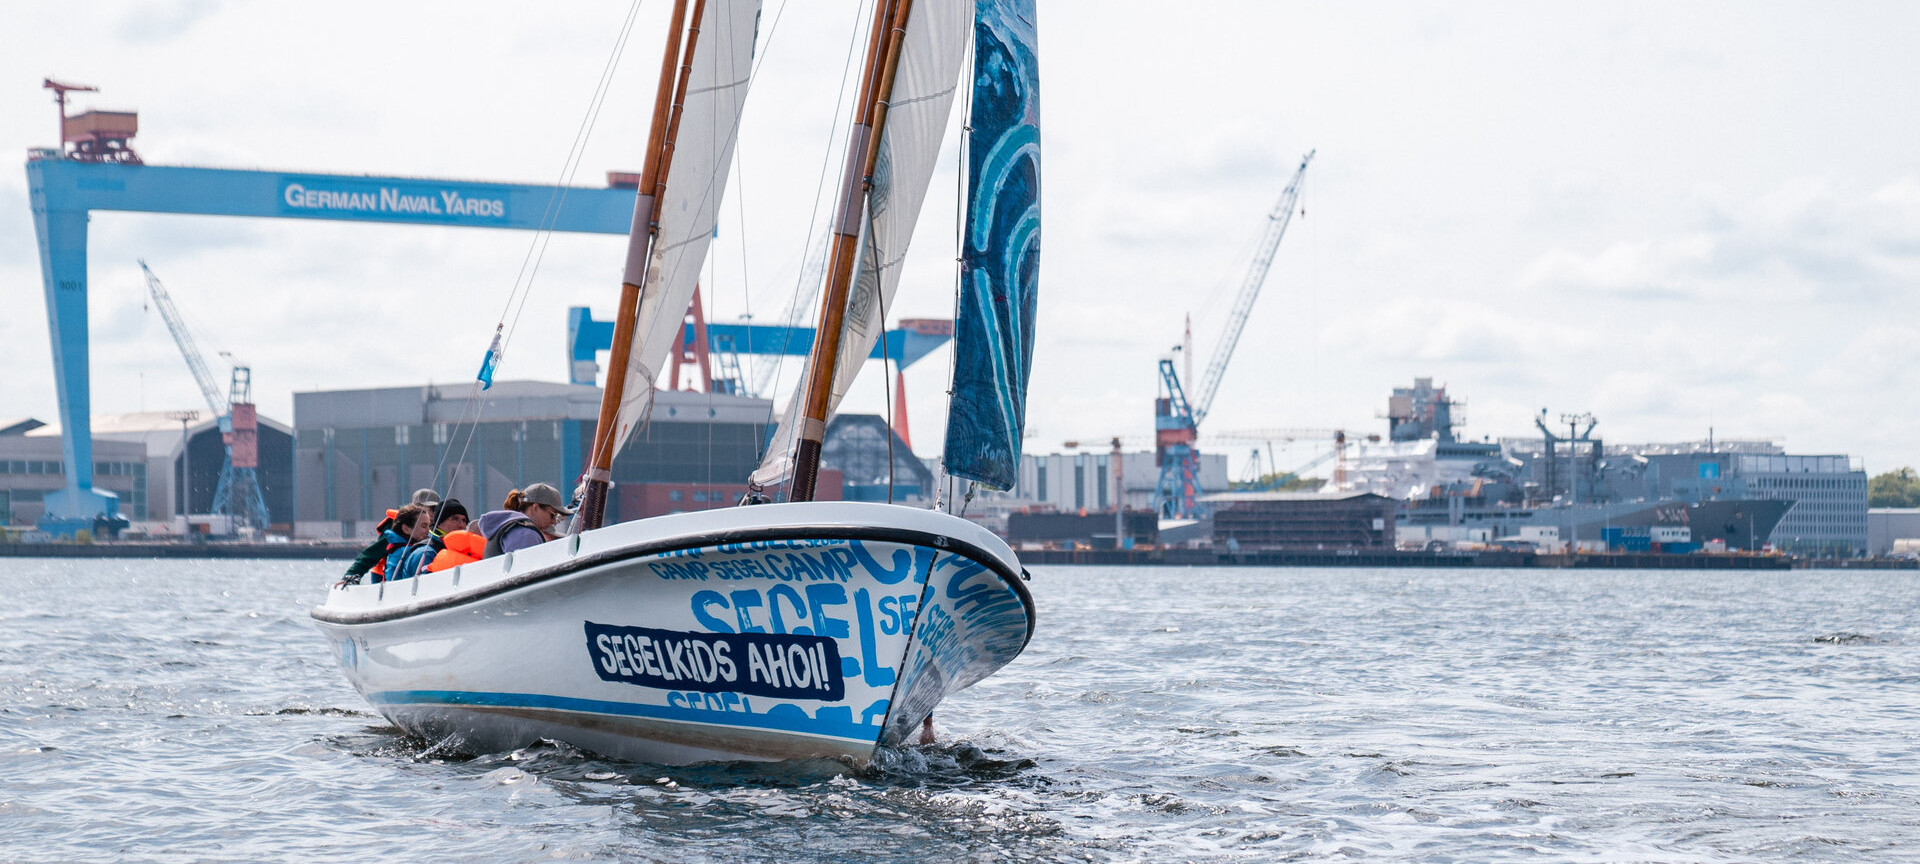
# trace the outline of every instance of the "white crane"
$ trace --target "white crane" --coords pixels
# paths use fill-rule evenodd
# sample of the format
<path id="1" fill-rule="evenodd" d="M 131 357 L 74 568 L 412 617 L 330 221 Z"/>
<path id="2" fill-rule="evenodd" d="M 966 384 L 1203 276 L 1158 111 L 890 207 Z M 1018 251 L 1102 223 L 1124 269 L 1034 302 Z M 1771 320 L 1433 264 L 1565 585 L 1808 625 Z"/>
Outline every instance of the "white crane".
<path id="1" fill-rule="evenodd" d="M 230 394 L 224 396 L 202 357 L 196 342 L 166 289 L 144 260 L 139 260 L 150 294 L 213 413 L 218 419 L 223 438 L 225 457 L 210 511 L 229 515 L 235 523 L 246 522 L 261 530 L 268 528 L 270 519 L 257 478 L 257 419 L 251 398 L 250 366 L 233 364 Z M 191 507 L 191 495 L 184 495 L 183 512 Z M 186 478 L 181 488 L 190 492 L 190 478 Z M 189 443 L 183 436 L 183 453 Z"/>

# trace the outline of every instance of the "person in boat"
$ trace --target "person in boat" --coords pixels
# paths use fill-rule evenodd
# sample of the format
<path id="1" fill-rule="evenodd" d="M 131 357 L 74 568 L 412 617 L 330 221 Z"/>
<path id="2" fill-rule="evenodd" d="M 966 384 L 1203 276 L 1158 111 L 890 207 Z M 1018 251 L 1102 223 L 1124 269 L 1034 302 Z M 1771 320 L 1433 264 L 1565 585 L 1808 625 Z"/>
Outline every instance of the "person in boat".
<path id="1" fill-rule="evenodd" d="M 403 569 L 406 558 L 414 546 L 423 543 L 432 526 L 432 508 L 418 504 L 410 504 L 399 509 L 393 520 L 394 526 L 387 530 L 402 540 L 395 545 L 385 562 L 384 575 L 376 577 L 375 581 L 394 581 L 405 578 Z"/>
<path id="2" fill-rule="evenodd" d="M 478 533 L 486 539 L 483 557 L 491 557 L 540 544 L 549 540 L 549 533 L 560 519 L 573 513 L 566 505 L 558 489 L 546 483 L 535 483 L 522 490 L 513 490 L 502 505 L 503 509 L 485 513 L 477 522 Z"/>
<path id="3" fill-rule="evenodd" d="M 468 514 L 466 508 L 456 499 L 448 498 L 432 509 L 432 525 L 424 540 L 413 544 L 409 547 L 398 572 L 389 574 L 391 579 L 405 579 L 419 574 L 445 547 L 445 538 L 449 533 L 464 530 L 468 524 Z"/>
<path id="4" fill-rule="evenodd" d="M 438 572 L 481 560 L 484 554 L 485 538 L 481 535 L 470 530 L 455 530 L 447 533 L 443 539 L 443 547 L 425 568 L 426 572 Z"/>
<path id="5" fill-rule="evenodd" d="M 382 521 L 375 526 L 376 538 L 358 554 L 344 575 L 343 581 L 352 584 L 358 582 L 370 572 L 376 577 L 374 581 L 381 581 L 385 574 L 386 560 L 391 554 L 399 535 L 391 532 L 393 521 L 398 512 L 397 508 L 387 510 Z M 414 491 L 409 503 L 430 506 L 440 504 L 440 496 L 433 490 L 424 488 Z"/>

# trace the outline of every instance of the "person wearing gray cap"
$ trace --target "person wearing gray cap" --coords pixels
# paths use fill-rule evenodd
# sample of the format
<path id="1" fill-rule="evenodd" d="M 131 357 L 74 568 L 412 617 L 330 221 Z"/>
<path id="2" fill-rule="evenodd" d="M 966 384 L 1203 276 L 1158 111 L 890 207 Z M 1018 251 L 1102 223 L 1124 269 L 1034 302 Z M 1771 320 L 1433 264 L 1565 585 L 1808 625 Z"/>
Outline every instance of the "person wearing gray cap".
<path id="1" fill-rule="evenodd" d="M 566 507 L 560 492 L 550 484 L 534 483 L 522 490 L 513 490 L 502 505 L 503 509 L 489 512 L 481 516 L 476 525 L 476 532 L 486 538 L 484 557 L 491 557 L 536 545 L 547 540 L 547 533 L 562 517 L 571 515 L 574 511 Z"/>

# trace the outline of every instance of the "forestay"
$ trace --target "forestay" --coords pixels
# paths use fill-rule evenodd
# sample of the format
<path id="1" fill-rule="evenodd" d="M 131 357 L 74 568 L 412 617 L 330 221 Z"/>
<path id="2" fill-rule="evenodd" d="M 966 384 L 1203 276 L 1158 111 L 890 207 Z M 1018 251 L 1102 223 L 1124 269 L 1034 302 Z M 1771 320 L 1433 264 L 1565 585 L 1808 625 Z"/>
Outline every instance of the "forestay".
<path id="1" fill-rule="evenodd" d="M 884 330 L 884 311 L 891 308 L 901 269 L 928 188 L 950 114 L 966 49 L 972 8 L 971 0 L 914 0 L 909 14 L 900 61 L 865 209 L 858 269 L 849 296 L 828 411 L 837 409 Z M 790 477 L 800 396 L 790 400 L 764 461 L 752 477 L 754 484 L 771 487 Z"/>
<path id="2" fill-rule="evenodd" d="M 1012 488 L 1018 476 L 1027 386 L 1033 345 L 1040 243 L 1040 169 L 1037 40 L 1034 0 L 979 0 L 977 7 L 969 146 L 967 217 L 963 231 L 962 272 L 954 351 L 966 360 L 955 364 L 944 456 L 946 473 L 1002 489 Z"/>
<path id="3" fill-rule="evenodd" d="M 654 239 L 636 318 L 634 345 L 625 371 L 626 381 L 618 416 L 613 452 L 618 452 L 634 429 L 644 422 L 653 401 L 656 379 L 678 337 L 710 245 L 737 135 L 738 124 L 749 87 L 761 0 L 706 0 L 701 18 L 684 105 L 671 155 L 660 212 L 658 236 Z"/>

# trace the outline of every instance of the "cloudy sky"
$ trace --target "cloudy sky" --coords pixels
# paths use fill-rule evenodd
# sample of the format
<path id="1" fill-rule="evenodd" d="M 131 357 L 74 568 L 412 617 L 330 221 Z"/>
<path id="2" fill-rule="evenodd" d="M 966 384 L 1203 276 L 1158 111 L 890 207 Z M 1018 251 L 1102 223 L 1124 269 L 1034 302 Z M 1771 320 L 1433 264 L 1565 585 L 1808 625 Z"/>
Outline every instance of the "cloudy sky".
<path id="1" fill-rule="evenodd" d="M 1304 151 L 1318 149 L 1302 201 L 1206 427 L 1317 427 L 1383 431 L 1387 391 L 1429 375 L 1467 401 L 1468 435 L 1525 436 L 1536 413 L 1592 412 L 1608 441 L 1775 438 L 1794 452 L 1853 453 L 1873 472 L 1920 463 L 1920 292 L 1920 112 L 1913 111 L 1920 7 L 1910 4 L 1332 4 L 1041 2 L 1046 228 L 1028 450 L 1048 451 L 1067 438 L 1150 434 L 1156 364 L 1192 317 L 1198 369 L 1212 353 L 1266 213 Z M 56 119 L 44 75 L 100 86 L 78 105 L 141 111 L 138 150 L 152 163 L 555 182 L 630 5 L 624 0 L 547 4 L 186 2 L 15 5 L 0 36 L 0 153 L 53 144 Z M 144 257 L 167 282 L 206 346 L 250 361 L 263 412 L 290 420 L 292 391 L 461 381 L 472 376 L 533 237 L 485 230 L 101 213 L 92 221 L 90 273 L 95 413 L 194 407 L 197 394 L 157 314 L 145 309 L 136 259 Z M 802 271 L 843 67 L 862 10 L 847 0 L 767 0 L 759 72 L 708 282 L 711 317 L 779 318 Z M 56 417 L 43 299 L 23 171 L 0 173 L 0 416 Z M 564 380 L 565 308 L 587 303 L 605 316 L 617 289 L 623 239 L 560 235 L 548 247 L 502 377 Z M 573 181 L 587 186 L 639 163 L 666 0 L 647 0 Z M 949 154 L 924 215 L 896 314 L 909 317 L 950 314 L 954 175 Z M 949 353 L 941 351 L 907 373 L 916 446 L 937 454 Z M 878 375 L 849 408 L 878 409 Z"/>

